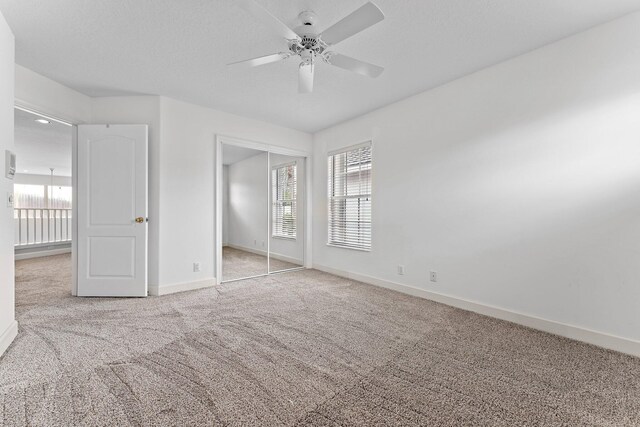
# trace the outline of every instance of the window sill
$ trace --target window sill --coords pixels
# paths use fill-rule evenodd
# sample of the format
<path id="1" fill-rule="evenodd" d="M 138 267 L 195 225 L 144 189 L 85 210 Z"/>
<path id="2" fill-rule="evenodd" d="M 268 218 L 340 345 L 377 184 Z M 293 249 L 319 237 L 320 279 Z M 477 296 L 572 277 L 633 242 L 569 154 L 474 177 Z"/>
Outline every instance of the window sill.
<path id="1" fill-rule="evenodd" d="M 327 242 L 326 246 L 336 248 L 351 250 L 363 252 L 371 252 L 371 249 L 358 248 L 352 247 L 344 246 L 328 243 Z"/>
<path id="2" fill-rule="evenodd" d="M 281 240 L 296 241 L 297 239 L 298 238 L 294 237 L 278 236 L 272 235 L 272 238 Z"/>

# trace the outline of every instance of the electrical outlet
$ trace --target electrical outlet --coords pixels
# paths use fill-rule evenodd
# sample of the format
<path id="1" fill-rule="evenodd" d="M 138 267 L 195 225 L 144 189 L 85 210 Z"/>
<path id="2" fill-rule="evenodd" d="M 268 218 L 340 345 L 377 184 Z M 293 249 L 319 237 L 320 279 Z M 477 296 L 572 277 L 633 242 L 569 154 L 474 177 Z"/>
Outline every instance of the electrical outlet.
<path id="1" fill-rule="evenodd" d="M 397 271 L 398 275 L 404 275 L 405 273 L 405 266 L 403 265 L 398 265 L 397 267 Z"/>
<path id="2" fill-rule="evenodd" d="M 436 282 L 438 281 L 437 272 L 433 271 L 430 271 L 430 275 L 429 275 L 431 283 L 432 282 Z"/>
<path id="3" fill-rule="evenodd" d="M 200 272 L 201 270 L 201 266 L 199 262 L 195 262 L 194 264 L 193 262 L 193 272 Z"/>

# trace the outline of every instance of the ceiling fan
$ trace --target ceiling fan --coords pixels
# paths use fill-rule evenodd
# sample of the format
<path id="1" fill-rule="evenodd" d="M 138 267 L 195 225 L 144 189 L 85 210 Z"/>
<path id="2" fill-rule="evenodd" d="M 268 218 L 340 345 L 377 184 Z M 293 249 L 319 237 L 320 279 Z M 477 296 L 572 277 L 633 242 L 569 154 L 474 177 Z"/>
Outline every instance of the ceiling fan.
<path id="1" fill-rule="evenodd" d="M 318 58 L 331 65 L 374 78 L 382 74 L 384 68 L 371 64 L 328 50 L 332 46 L 368 28 L 384 19 L 384 15 L 374 3 L 368 2 L 321 33 L 317 29 L 317 15 L 310 11 L 304 11 L 299 14 L 301 25 L 294 30 L 290 28 L 254 0 L 237 0 L 236 3 L 284 37 L 288 45 L 288 51 L 237 62 L 228 65 L 245 65 L 253 67 L 281 61 L 297 55 L 301 60 L 299 67 L 299 93 L 309 93 L 313 91 L 314 71 L 315 65 Z"/>

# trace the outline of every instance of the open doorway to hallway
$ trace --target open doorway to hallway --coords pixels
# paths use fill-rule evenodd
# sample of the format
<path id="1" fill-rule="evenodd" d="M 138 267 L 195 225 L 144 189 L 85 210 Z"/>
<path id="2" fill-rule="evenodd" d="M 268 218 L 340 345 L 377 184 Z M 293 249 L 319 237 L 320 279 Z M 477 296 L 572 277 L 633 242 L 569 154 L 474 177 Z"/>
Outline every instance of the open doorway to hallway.
<path id="1" fill-rule="evenodd" d="M 63 258 L 69 274 L 71 270 L 71 249 L 73 237 L 72 196 L 72 156 L 73 126 L 69 124 L 19 108 L 15 108 L 14 122 L 15 130 L 16 173 L 14 179 L 14 235 L 15 257 L 21 268 L 16 270 L 16 274 L 25 274 L 24 270 L 37 263 L 23 261 L 54 255 Z"/>

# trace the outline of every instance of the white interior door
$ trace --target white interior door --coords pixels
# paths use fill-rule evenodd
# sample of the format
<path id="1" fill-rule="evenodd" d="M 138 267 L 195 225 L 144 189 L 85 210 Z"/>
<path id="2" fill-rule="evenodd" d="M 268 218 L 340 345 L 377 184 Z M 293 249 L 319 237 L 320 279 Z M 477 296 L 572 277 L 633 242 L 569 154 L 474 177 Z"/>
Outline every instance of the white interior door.
<path id="1" fill-rule="evenodd" d="M 78 230 L 77 255 L 78 261 L 77 296 L 107 296 L 140 297 L 147 296 L 147 246 L 148 130 L 147 125 L 79 125 L 77 143 L 77 217 Z"/>

